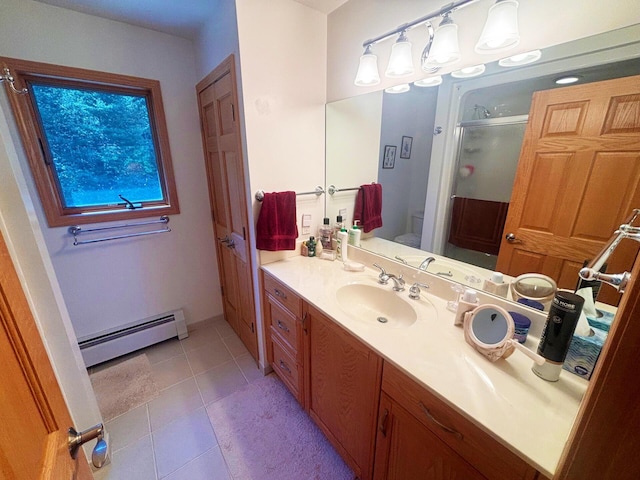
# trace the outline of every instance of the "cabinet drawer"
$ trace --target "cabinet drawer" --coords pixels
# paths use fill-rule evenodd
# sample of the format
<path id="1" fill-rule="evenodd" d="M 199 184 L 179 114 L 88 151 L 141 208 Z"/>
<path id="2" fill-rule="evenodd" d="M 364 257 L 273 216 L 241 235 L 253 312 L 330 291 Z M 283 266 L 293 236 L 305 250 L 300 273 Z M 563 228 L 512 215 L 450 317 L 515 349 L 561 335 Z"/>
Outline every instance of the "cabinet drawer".
<path id="1" fill-rule="evenodd" d="M 295 316 L 278 304 L 279 303 L 268 296 L 268 304 L 269 312 L 267 316 L 272 333 L 280 336 L 288 348 L 292 351 L 297 359 L 301 350 L 298 345 L 299 339 L 299 322 Z"/>
<path id="2" fill-rule="evenodd" d="M 264 275 L 264 288 L 267 293 L 276 299 L 296 317 L 302 317 L 302 302 L 300 298 L 288 288 L 278 281 L 266 273 Z"/>
<path id="3" fill-rule="evenodd" d="M 276 337 L 272 336 L 270 344 L 272 363 L 273 368 L 290 390 L 299 403 L 302 403 L 302 390 L 300 387 L 302 384 L 302 368 L 280 343 Z"/>
<path id="4" fill-rule="evenodd" d="M 433 394 L 411 379 L 396 367 L 385 361 L 383 372 L 382 390 L 408 411 L 419 421 L 485 476 L 493 480 L 508 480 L 533 478 L 535 470 L 505 447 L 444 403 Z"/>

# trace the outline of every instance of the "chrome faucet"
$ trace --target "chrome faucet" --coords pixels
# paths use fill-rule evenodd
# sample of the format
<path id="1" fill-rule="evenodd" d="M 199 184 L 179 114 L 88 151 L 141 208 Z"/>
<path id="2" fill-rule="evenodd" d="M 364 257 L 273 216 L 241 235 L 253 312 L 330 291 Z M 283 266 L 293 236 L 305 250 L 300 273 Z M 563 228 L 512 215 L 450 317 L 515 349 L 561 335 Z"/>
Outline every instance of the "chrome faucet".
<path id="1" fill-rule="evenodd" d="M 418 269 L 424 271 L 426 271 L 428 267 L 435 259 L 435 258 L 431 256 L 426 258 L 425 258 L 419 266 Z"/>
<path id="2" fill-rule="evenodd" d="M 390 273 L 387 273 L 383 267 L 375 263 L 372 265 L 377 268 L 381 271 L 378 278 L 378 283 L 385 285 L 387 284 L 389 279 L 393 280 L 394 284 L 393 290 L 399 292 L 404 290 L 405 282 L 401 273 L 400 277 Z"/>

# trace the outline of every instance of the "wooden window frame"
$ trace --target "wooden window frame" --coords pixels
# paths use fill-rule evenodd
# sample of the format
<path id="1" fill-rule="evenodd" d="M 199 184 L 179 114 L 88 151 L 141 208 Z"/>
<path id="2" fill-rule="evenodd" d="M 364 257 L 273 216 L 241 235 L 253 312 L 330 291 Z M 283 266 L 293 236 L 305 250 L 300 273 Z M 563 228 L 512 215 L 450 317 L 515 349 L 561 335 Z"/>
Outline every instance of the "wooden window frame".
<path id="1" fill-rule="evenodd" d="M 65 207 L 59 189 L 53 164 L 45 159 L 46 139 L 29 95 L 18 95 L 7 88 L 7 95 L 11 105 L 40 200 L 49 226 L 53 227 L 102 222 L 116 221 L 155 216 L 179 214 L 179 207 L 160 86 L 160 82 L 156 80 L 22 60 L 0 57 L 0 67 L 9 68 L 19 90 L 27 85 L 29 80 L 56 85 L 87 86 L 115 93 L 126 93 L 146 96 L 148 105 L 150 124 L 153 135 L 157 160 L 157 167 L 164 200 L 157 202 L 145 202 L 141 207 L 133 209 L 109 206 L 95 208 Z"/>

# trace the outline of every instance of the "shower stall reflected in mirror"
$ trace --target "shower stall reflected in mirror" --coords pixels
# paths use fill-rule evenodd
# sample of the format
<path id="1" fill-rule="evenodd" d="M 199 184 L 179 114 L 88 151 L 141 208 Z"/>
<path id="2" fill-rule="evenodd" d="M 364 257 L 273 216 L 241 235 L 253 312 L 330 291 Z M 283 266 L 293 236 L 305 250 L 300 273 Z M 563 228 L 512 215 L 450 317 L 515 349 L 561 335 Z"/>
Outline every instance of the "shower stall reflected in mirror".
<path id="1" fill-rule="evenodd" d="M 445 249 L 445 256 L 494 271 L 500 245 L 528 116 L 524 115 L 490 118 L 486 115 L 481 115 L 482 109 L 478 108 L 479 115 L 473 115 L 478 119 L 459 123 L 457 165 L 450 207 L 449 234 Z"/>

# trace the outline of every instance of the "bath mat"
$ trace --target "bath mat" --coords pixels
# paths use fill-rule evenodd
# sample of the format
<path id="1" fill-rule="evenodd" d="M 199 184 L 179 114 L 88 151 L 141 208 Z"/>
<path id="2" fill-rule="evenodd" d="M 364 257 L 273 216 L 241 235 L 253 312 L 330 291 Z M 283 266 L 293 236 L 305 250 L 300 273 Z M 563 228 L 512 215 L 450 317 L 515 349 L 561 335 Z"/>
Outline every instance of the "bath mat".
<path id="1" fill-rule="evenodd" d="M 227 462 L 232 478 L 246 480 L 352 480 L 355 476 L 316 426 L 275 375 L 271 374 L 246 386 L 230 395 L 208 406 L 207 411 L 223 454 Z"/>
<path id="2" fill-rule="evenodd" d="M 125 360 L 94 373 L 90 375 L 92 385 L 104 421 L 107 421 L 125 413 L 130 410 L 149 401 L 158 395 L 159 390 L 153 378 L 150 363 L 145 353 Z"/>

